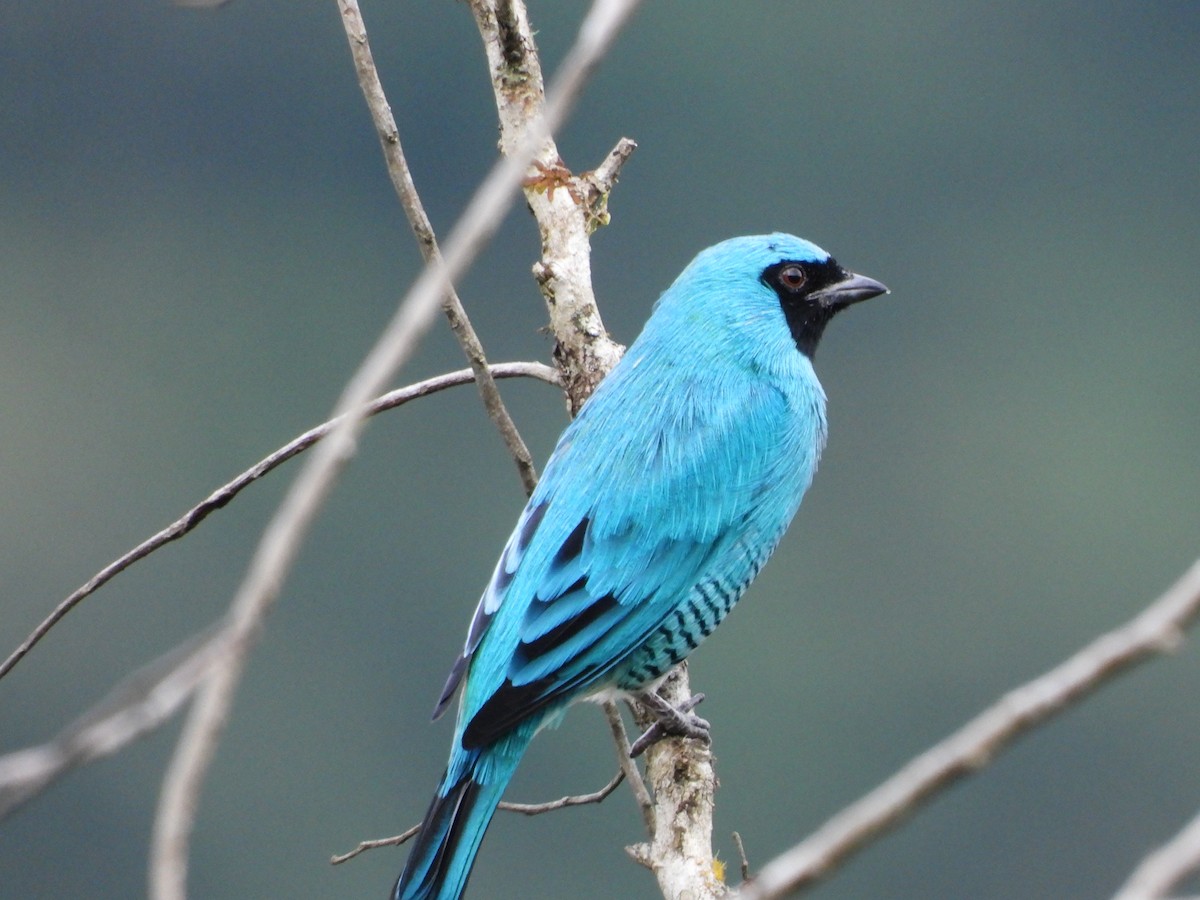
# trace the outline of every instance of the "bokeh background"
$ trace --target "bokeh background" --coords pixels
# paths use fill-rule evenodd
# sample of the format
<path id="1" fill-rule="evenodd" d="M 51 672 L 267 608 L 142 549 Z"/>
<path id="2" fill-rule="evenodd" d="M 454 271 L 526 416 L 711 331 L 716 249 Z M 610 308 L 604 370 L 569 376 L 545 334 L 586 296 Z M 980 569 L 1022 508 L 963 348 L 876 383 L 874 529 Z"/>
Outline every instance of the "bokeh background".
<path id="1" fill-rule="evenodd" d="M 763 864 L 1009 688 L 1043 671 L 1159 594 L 1200 551 L 1200 247 L 1200 6 L 1189 3 L 862 3 L 648 3 L 619 42 L 559 139 L 568 166 L 592 168 L 622 134 L 640 142 L 611 201 L 613 223 L 594 237 L 594 281 L 610 330 L 628 343 L 657 295 L 698 249 L 735 234 L 786 228 L 813 239 L 893 291 L 833 323 L 817 360 L 830 399 L 831 441 L 817 481 L 785 543 L 744 603 L 692 662 L 717 739 L 719 847 L 737 869 L 730 831 L 741 832 L 753 864 Z M 100 4 L 55 0 L 0 9 L 0 651 L 6 653 L 72 588 L 235 474 L 323 417 L 418 269 L 418 258 L 383 168 L 333 2 L 237 2 L 205 13 L 148 1 Z M 328 856 L 419 820 L 444 761 L 451 724 L 427 719 L 483 583 L 523 501 L 516 474 L 469 387 L 377 419 L 310 540 L 252 662 L 200 809 L 190 881 L 194 897 L 383 897 L 403 862 L 403 850 L 381 849 L 335 869 Z M 819 898 L 1102 897 L 1200 807 L 1200 662 L 1194 642 L 1130 675 L 1018 745 L 811 893 Z M 47 740 L 123 675 L 216 618 L 225 607 L 294 464 L 88 600 L 0 685 L 0 752 Z M 416 179 L 435 224 L 445 233 L 495 158 L 496 123 L 479 40 L 463 3 L 366 3 L 364 13 Z M 155 799 L 178 722 L 118 756 L 72 774 L 0 826 L 0 895 L 6 898 L 139 896 Z M 495 822 L 473 878 L 474 897 L 656 897 L 653 882 L 621 850 L 643 836 L 634 804 L 623 790 L 602 806 Z M 538 249 L 533 221 L 519 208 L 460 289 L 493 360 L 549 358 L 542 303 L 528 272 Z M 532 801 L 599 787 L 615 768 L 601 714 L 584 707 L 537 741 L 509 796 Z M 503 390 L 540 461 L 567 420 L 553 388 L 508 382 Z M 531 1 L 547 70 L 563 58 L 585 4 Z M 438 327 L 397 383 L 464 364 L 446 328 Z"/>

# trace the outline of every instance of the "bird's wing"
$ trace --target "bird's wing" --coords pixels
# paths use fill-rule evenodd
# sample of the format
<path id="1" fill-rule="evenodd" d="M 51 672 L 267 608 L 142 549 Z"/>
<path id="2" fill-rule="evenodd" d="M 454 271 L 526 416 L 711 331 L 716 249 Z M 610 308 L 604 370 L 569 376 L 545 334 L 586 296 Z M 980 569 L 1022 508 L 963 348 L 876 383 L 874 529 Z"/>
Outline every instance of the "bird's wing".
<path id="1" fill-rule="evenodd" d="M 782 394 L 762 382 L 725 386 L 710 379 L 675 386 L 668 407 L 658 406 L 657 422 L 612 416 L 623 407 L 620 390 L 607 395 L 608 410 L 587 407 L 564 435 L 499 562 L 474 618 L 468 640 L 441 701 L 444 707 L 469 665 L 470 675 L 460 714 L 464 748 L 489 743 L 536 710 L 563 702 L 599 684 L 706 581 L 727 581 L 739 591 L 762 562 L 748 542 L 774 542 L 791 516 L 816 460 L 796 459 L 796 419 Z"/>

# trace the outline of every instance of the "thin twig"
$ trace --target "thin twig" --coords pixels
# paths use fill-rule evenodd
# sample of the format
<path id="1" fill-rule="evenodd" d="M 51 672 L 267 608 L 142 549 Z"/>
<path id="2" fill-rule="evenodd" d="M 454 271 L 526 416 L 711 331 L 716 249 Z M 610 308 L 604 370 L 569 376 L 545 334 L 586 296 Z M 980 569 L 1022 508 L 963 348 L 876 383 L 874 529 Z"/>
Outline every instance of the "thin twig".
<path id="1" fill-rule="evenodd" d="M 525 145 L 496 164 L 476 192 L 445 244 L 444 260 L 427 264 L 376 344 L 347 385 L 337 405 L 336 415 L 344 417 L 317 447 L 284 498 L 262 538 L 229 611 L 227 651 L 201 687 L 165 777 L 155 821 L 151 846 L 149 882 L 152 900 L 184 900 L 190 839 L 202 785 L 231 709 L 233 696 L 249 653 L 297 555 L 303 539 L 353 451 L 370 397 L 379 392 L 431 325 L 441 298 L 495 232 L 533 156 L 546 138 L 564 120 L 586 80 L 636 6 L 638 0 L 598 0 L 589 11 L 546 104 L 544 116 L 529 129 Z"/>
<path id="2" fill-rule="evenodd" d="M 1113 900 L 1160 900 L 1188 876 L 1200 869 L 1200 815 L 1198 815 L 1170 840 L 1144 858 L 1115 896 Z"/>
<path id="3" fill-rule="evenodd" d="M 533 816 L 575 806 L 601 803 L 618 787 L 625 777 L 625 773 L 620 769 L 602 789 L 586 794 L 565 796 L 552 801 L 532 804 L 502 801 L 497 809 Z M 388 846 L 399 846 L 418 834 L 422 825 L 418 823 L 400 834 L 392 837 L 361 842 L 356 848 L 344 854 L 331 857 L 331 863 L 336 865 L 351 859 L 367 850 Z"/>
<path id="4" fill-rule="evenodd" d="M 390 846 L 399 846 L 406 842 L 419 833 L 421 829 L 421 823 L 417 823 L 400 834 L 386 838 L 369 840 L 361 842 L 353 849 L 343 854 L 338 854 L 331 857 L 331 864 L 338 865 L 356 857 L 365 851 Z"/>
<path id="5" fill-rule="evenodd" d="M 611 780 L 599 790 L 586 794 L 565 796 L 552 801 L 540 803 L 533 803 L 501 802 L 498 808 L 504 810 L 523 814 L 529 816 L 533 816 L 557 810 L 581 805 L 598 804 L 607 798 L 620 784 L 626 776 L 624 770 L 618 770 Z"/>
<path id="6" fill-rule="evenodd" d="M 434 230 L 419 196 L 404 154 L 398 129 L 376 69 L 357 0 L 340 0 L 339 7 L 361 88 L 378 136 L 389 175 L 426 263 L 441 258 Z M 531 455 L 506 408 L 494 380 L 491 376 L 483 347 L 454 288 L 450 285 L 443 299 L 443 311 L 471 366 L 485 408 L 500 434 L 516 464 L 526 495 L 531 495 L 537 481 L 537 475 Z"/>
<path id="7" fill-rule="evenodd" d="M 4 677 L 52 628 L 78 604 L 118 574 L 163 546 L 189 533 L 214 511 L 223 507 L 247 486 L 325 437 L 339 420 L 333 419 L 303 433 L 218 489 L 171 524 L 107 565 L 62 601 L 9 656 L 0 667 L 0 678 Z M 468 383 L 475 377 L 472 370 L 464 369 L 441 375 L 392 391 L 377 398 L 368 405 L 366 415 L 373 415 L 399 406 L 409 401 L 451 387 Z M 557 371 L 548 365 L 532 362 L 513 362 L 490 366 L 494 378 L 532 377 L 556 385 L 562 384 Z"/>
<path id="8" fill-rule="evenodd" d="M 629 784 L 646 826 L 648 833 L 653 834 L 655 821 L 654 804 L 636 762 L 632 756 L 630 743 L 619 708 L 613 701 L 606 701 L 603 705 L 603 710 L 614 741 L 618 762 Z"/>
<path id="9" fill-rule="evenodd" d="M 1177 647 L 1184 632 L 1200 614 L 1200 560 L 1165 593 L 1126 624 L 1101 636 L 1054 669 L 1010 692 L 955 733 L 922 754 L 866 796 L 840 812 L 808 838 L 765 865 L 753 882 L 740 889 L 740 900 L 774 899 L 822 878 L 880 834 L 892 828 L 947 786 L 984 767 L 1002 748 L 1037 725 L 1074 704 L 1132 666 Z"/>

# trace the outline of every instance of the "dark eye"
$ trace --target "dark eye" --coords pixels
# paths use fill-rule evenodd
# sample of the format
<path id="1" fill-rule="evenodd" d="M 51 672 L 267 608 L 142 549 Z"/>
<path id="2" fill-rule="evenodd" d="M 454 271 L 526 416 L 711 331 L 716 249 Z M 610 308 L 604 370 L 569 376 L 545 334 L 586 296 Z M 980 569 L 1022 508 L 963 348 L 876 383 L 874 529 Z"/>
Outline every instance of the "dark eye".
<path id="1" fill-rule="evenodd" d="M 803 287 L 806 281 L 806 275 L 803 269 L 798 265 L 788 265 L 781 269 L 779 273 L 779 278 L 781 285 L 791 291 L 797 291 Z"/>

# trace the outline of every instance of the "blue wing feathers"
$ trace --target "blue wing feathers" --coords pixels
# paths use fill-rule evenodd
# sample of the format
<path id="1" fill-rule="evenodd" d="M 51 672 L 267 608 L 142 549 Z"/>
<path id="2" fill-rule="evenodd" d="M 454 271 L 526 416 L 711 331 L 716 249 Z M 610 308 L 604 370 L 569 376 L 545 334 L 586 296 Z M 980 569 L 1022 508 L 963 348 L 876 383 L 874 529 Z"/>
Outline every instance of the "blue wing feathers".
<path id="1" fill-rule="evenodd" d="M 680 373 L 669 415 L 656 421 L 651 440 L 630 440 L 610 419 L 622 413 L 639 379 L 609 377 L 565 433 L 507 548 L 473 622 L 466 652 L 476 657 L 462 712 L 466 723 L 487 706 L 491 720 L 501 700 L 519 705 L 503 718 L 517 722 L 523 713 L 546 707 L 578 687 L 582 671 L 612 670 L 665 621 L 689 590 L 706 578 L 729 578 L 717 568 L 739 565 L 730 541 L 745 538 L 756 517 L 787 521 L 809 477 L 804 450 L 781 455 L 781 447 L 816 443 L 823 420 L 807 435 L 789 434 L 788 397 L 771 386 L 764 387 L 746 373 L 742 389 L 732 389 L 724 373 L 718 390 L 702 375 Z M 781 510 L 763 503 L 762 496 L 794 483 Z M 647 423 L 629 420 L 628 427 L 645 429 Z M 783 455 L 787 465 L 770 464 Z M 610 426 L 596 432 L 596 421 Z"/>
<path id="2" fill-rule="evenodd" d="M 509 678 L 515 684 L 520 685 L 551 675 L 584 652 L 592 648 L 600 637 L 612 630 L 615 624 L 627 616 L 630 609 L 621 606 L 611 594 L 590 599 L 578 613 L 562 621 L 552 629 L 542 632 L 531 638 L 523 637 L 517 647 L 509 668 Z"/>
<path id="3" fill-rule="evenodd" d="M 498 562 L 491 581 L 477 607 L 468 630 L 468 635 L 463 651 L 453 665 L 441 694 L 435 706 L 432 717 L 435 721 L 444 714 L 467 671 L 467 667 L 487 628 L 492 616 L 499 607 L 520 564 L 521 558 L 546 512 L 546 505 L 542 503 L 535 504 L 531 502 L 523 513 Z"/>

